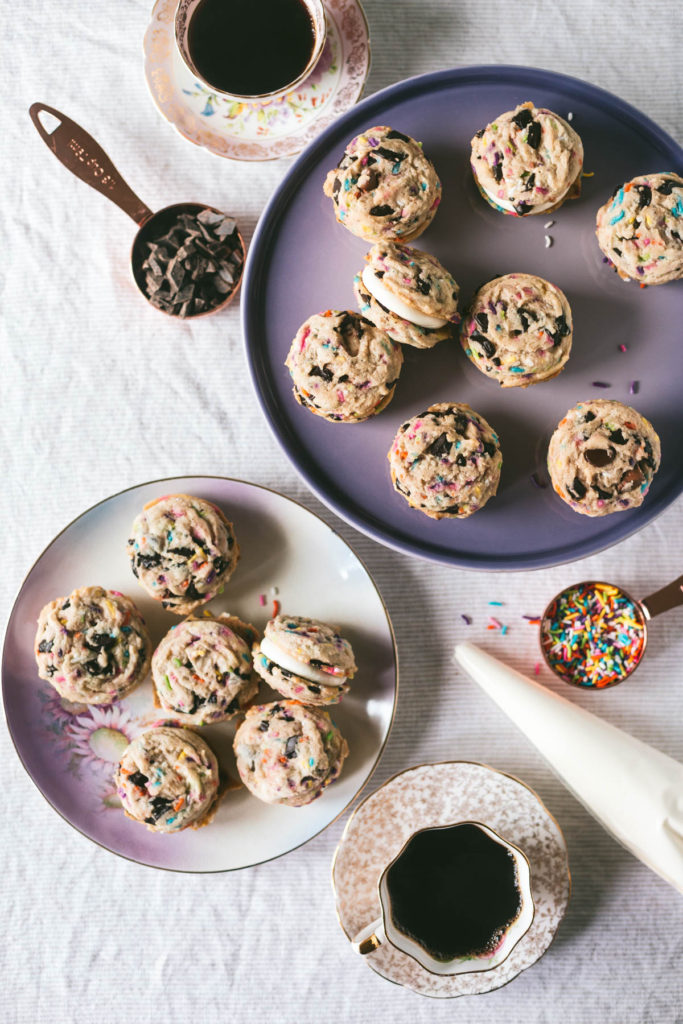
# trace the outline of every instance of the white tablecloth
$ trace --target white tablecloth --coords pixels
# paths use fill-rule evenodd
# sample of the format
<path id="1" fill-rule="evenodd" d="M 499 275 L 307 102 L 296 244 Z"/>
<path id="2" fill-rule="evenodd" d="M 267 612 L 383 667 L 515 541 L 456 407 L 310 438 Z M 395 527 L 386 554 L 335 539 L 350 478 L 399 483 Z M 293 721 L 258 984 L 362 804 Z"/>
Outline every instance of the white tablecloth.
<path id="1" fill-rule="evenodd" d="M 643 532 L 612 550 L 572 566 L 528 574 L 475 574 L 424 564 L 381 548 L 338 522 L 310 496 L 270 435 L 252 393 L 241 345 L 238 310 L 185 326 L 146 308 L 127 278 L 133 223 L 58 166 L 29 123 L 27 107 L 38 98 L 62 110 L 93 133 L 151 208 L 197 197 L 234 213 L 249 233 L 288 162 L 238 166 L 184 143 L 158 115 L 145 91 L 140 45 L 149 17 L 149 0 L 119 0 L 114 4 L 27 0 L 3 9 L 2 362 L 2 504 L 6 529 L 0 586 L 3 622 L 26 570 L 57 531 L 92 503 L 131 484 L 163 476 L 206 473 L 240 477 L 283 490 L 332 521 L 368 563 L 388 604 L 398 634 L 402 684 L 396 724 L 371 787 L 410 764 L 454 758 L 484 761 L 521 777 L 538 791 L 566 833 L 575 891 L 554 945 L 539 963 L 501 991 L 446 1004 L 427 1000 L 384 982 L 351 952 L 335 919 L 329 867 L 344 819 L 289 857 L 248 871 L 208 877 L 161 873 L 119 860 L 70 829 L 49 807 L 24 773 L 5 730 L 0 731 L 2 902 L 0 1020 L 33 1024 L 146 1024 L 150 1022 L 400 1022 L 505 1020 L 508 1024 L 683 1021 L 683 899 L 615 843 L 564 790 L 516 728 L 450 663 L 453 642 L 467 635 L 528 671 L 537 659 L 533 632 L 518 615 L 537 612 L 560 585 L 593 575 L 617 581 L 643 595 L 679 574 L 683 505 L 679 502 Z M 583 77 L 624 97 L 681 140 L 683 129 L 680 29 L 670 0 L 511 4 L 498 0 L 366 0 L 374 57 L 368 92 L 417 73 L 463 63 L 505 62 L 543 66 Z M 653 622 L 647 665 L 633 682 L 596 696 L 572 691 L 569 696 L 678 759 L 683 759 L 680 611 Z M 484 631 L 489 599 L 503 600 L 514 627 L 506 637 Z"/>

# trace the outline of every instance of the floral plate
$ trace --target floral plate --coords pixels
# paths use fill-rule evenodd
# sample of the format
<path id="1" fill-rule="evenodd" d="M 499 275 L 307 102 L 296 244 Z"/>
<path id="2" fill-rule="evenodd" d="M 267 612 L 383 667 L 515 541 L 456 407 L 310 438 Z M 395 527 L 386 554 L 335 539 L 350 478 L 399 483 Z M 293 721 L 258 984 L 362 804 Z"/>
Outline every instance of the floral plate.
<path id="1" fill-rule="evenodd" d="M 160 112 L 183 137 L 219 156 L 246 161 L 262 161 L 296 154 L 340 114 L 350 108 L 361 96 L 370 67 L 370 51 L 368 26 L 359 0 L 325 0 L 327 19 L 327 39 L 321 58 L 310 76 L 290 93 L 278 99 L 263 102 L 247 103 L 225 99 L 199 83 L 182 61 L 175 42 L 174 23 L 177 0 L 157 0 L 152 13 L 152 20 L 144 37 L 145 77 L 153 99 Z"/>
<path id="2" fill-rule="evenodd" d="M 394 712 L 397 682 L 396 653 L 391 623 L 379 593 L 361 560 L 328 525 L 297 503 L 266 488 L 236 480 L 212 477 L 192 477 L 155 481 L 126 490 L 87 510 L 52 541 L 31 569 L 17 597 L 8 624 L 2 660 L 2 682 L 6 716 L 15 747 L 29 775 L 53 807 L 77 830 L 114 853 L 153 867 L 196 872 L 233 870 L 278 857 L 305 843 L 337 818 L 351 803 L 370 777 L 387 739 Z M 265 805 L 239 785 L 225 794 L 210 826 L 169 836 L 152 832 L 124 816 L 111 778 L 124 747 L 141 731 L 164 716 L 153 705 L 151 679 L 117 704 L 97 707 L 67 702 L 37 676 L 33 650 L 37 616 L 43 604 L 82 585 L 97 584 L 124 592 L 134 600 L 147 622 L 154 645 L 179 620 L 146 595 L 132 575 L 124 547 L 134 515 L 149 501 L 166 493 L 191 493 L 218 504 L 234 524 L 242 555 L 233 578 L 208 607 L 214 614 L 229 610 L 262 630 L 278 601 L 286 613 L 310 614 L 335 623 L 351 639 L 360 669 L 350 692 L 332 714 L 351 751 L 340 778 L 309 806 L 298 808 Z M 232 751 L 233 723 L 221 723 L 202 729 L 226 774 L 237 780 Z M 261 695 L 266 701 L 277 697 L 264 687 Z"/>
<path id="3" fill-rule="evenodd" d="M 333 860 L 332 879 L 339 922 L 349 941 L 381 914 L 377 883 L 385 867 L 395 858 L 411 834 L 424 827 L 450 824 L 466 820 L 481 821 L 524 852 L 530 864 L 535 913 L 532 925 L 502 964 L 488 971 L 450 976 L 433 974 L 397 948 L 384 944 L 363 958 L 381 976 L 425 996 L 444 998 L 482 993 L 500 988 L 537 961 L 549 947 L 566 910 L 570 893 L 570 881 L 565 840 L 557 823 L 531 788 L 512 777 L 487 766 L 467 761 L 416 766 L 395 776 L 368 797 L 355 810 L 348 821 Z"/>

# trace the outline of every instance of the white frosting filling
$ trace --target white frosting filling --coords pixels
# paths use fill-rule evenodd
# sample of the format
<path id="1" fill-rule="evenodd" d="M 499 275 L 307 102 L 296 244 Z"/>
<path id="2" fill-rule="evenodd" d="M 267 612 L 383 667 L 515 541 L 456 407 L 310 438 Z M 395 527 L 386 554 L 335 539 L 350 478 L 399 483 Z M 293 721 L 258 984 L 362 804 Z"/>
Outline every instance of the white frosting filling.
<path id="1" fill-rule="evenodd" d="M 345 682 L 347 677 L 330 674 L 315 668 L 304 662 L 298 660 L 283 650 L 269 638 L 264 637 L 260 644 L 260 649 L 263 655 L 278 666 L 296 674 L 311 682 L 332 686 L 341 687 Z"/>
<path id="2" fill-rule="evenodd" d="M 492 201 L 496 205 L 504 209 L 516 213 L 514 204 L 504 199 L 499 198 L 479 181 L 479 185 L 486 194 Z M 534 212 L 539 213 L 551 208 L 565 196 L 573 183 L 570 184 L 561 195 L 550 202 L 538 205 L 534 204 L 532 208 Z"/>
<path id="3" fill-rule="evenodd" d="M 427 315 L 409 306 L 386 287 L 381 280 L 377 278 L 371 267 L 367 264 L 362 273 L 362 279 L 366 288 L 376 300 L 398 316 L 418 326 L 430 329 L 442 327 L 448 323 L 448 319 Z"/>

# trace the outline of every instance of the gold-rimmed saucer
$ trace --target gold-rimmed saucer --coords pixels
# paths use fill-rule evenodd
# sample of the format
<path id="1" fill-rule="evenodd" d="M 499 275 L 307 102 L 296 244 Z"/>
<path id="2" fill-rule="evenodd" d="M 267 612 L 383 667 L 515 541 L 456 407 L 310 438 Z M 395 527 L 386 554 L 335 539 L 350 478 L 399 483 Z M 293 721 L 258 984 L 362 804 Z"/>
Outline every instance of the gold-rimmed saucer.
<path id="1" fill-rule="evenodd" d="M 395 776 L 360 803 L 348 821 L 332 863 L 332 881 L 339 922 L 349 941 L 380 914 L 378 881 L 386 865 L 396 856 L 409 836 L 421 828 L 471 819 L 484 822 L 524 852 L 531 865 L 532 890 L 536 913 L 530 929 L 501 965 L 487 972 L 445 976 L 433 975 L 405 953 L 385 943 L 363 959 L 371 968 L 386 979 L 429 997 L 445 998 L 491 991 L 504 985 L 537 961 L 549 947 L 567 908 L 571 887 L 566 844 L 558 824 L 533 790 L 515 778 L 485 765 L 468 762 L 450 762 L 413 767 Z"/>

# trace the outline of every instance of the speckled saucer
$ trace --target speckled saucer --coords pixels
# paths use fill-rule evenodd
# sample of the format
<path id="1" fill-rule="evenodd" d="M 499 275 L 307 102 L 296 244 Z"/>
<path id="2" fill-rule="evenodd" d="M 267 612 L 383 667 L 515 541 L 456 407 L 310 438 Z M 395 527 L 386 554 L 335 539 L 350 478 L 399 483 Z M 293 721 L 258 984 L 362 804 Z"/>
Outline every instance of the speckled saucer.
<path id="1" fill-rule="evenodd" d="M 291 92 L 277 99 L 251 103 L 233 101 L 214 93 L 197 80 L 181 59 L 175 42 L 174 23 L 177 0 L 157 0 L 144 40 L 145 77 L 154 102 L 160 112 L 183 137 L 219 156 L 243 161 L 261 161 L 297 154 L 340 114 L 348 109 L 360 98 L 370 68 L 370 51 L 368 25 L 359 0 L 325 0 L 327 39 L 321 58 L 309 77 Z"/>
<path id="2" fill-rule="evenodd" d="M 386 979 L 429 997 L 444 998 L 483 993 L 499 988 L 533 965 L 549 947 L 567 908 L 571 886 L 565 840 L 556 821 L 531 789 L 515 778 L 484 765 L 467 762 L 451 762 L 410 768 L 391 779 L 358 806 L 348 821 L 333 860 L 332 879 L 339 922 L 349 941 L 381 914 L 377 884 L 384 869 L 400 851 L 409 836 L 418 829 L 468 820 L 481 821 L 524 852 L 530 863 L 535 915 L 532 925 L 502 964 L 486 972 L 445 976 L 430 973 L 409 956 L 386 943 L 364 957 L 369 966 Z"/>

